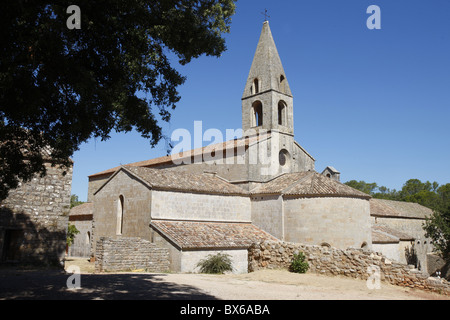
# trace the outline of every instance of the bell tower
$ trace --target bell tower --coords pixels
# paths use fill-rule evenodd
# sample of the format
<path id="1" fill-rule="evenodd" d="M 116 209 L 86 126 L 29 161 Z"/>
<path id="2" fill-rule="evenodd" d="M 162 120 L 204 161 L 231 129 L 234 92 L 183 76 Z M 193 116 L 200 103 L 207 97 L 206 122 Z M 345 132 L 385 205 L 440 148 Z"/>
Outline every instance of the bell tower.
<path id="1" fill-rule="evenodd" d="M 269 131 L 274 130 L 293 136 L 293 99 L 291 91 L 269 26 L 269 22 L 265 20 L 262 30 L 242 97 L 242 127 L 245 133 L 249 128 L 258 131 L 262 129 Z"/>

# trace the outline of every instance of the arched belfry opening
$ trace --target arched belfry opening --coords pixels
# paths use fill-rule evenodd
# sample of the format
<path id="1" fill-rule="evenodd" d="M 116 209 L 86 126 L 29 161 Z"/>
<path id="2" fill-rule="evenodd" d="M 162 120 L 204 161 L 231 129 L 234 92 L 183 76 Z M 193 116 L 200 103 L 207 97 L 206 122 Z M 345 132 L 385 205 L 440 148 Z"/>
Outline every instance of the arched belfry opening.
<path id="1" fill-rule="evenodd" d="M 252 127 L 256 127 L 264 125 L 263 124 L 263 107 L 261 101 L 255 101 L 252 105 Z"/>

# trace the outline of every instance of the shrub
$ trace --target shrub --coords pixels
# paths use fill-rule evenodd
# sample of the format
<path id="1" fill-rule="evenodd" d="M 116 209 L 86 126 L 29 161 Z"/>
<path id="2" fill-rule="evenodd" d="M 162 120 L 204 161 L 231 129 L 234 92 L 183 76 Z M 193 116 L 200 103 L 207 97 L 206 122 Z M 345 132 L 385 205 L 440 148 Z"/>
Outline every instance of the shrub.
<path id="1" fill-rule="evenodd" d="M 209 255 L 204 259 L 200 261 L 197 265 L 200 269 L 200 273 L 218 274 L 222 274 L 226 271 L 233 271 L 231 256 L 226 254 L 219 253 L 215 255 Z"/>
<path id="2" fill-rule="evenodd" d="M 73 243 L 76 235 L 80 233 L 80 232 L 76 227 L 76 226 L 69 223 L 68 226 L 66 240 L 67 247 L 71 246 Z"/>
<path id="3" fill-rule="evenodd" d="M 300 273 L 307 273 L 305 272 L 309 269 L 309 265 L 307 261 L 305 261 L 305 255 L 301 252 L 297 253 L 299 254 L 294 254 L 294 256 L 290 266 L 290 270 L 291 272 Z"/>

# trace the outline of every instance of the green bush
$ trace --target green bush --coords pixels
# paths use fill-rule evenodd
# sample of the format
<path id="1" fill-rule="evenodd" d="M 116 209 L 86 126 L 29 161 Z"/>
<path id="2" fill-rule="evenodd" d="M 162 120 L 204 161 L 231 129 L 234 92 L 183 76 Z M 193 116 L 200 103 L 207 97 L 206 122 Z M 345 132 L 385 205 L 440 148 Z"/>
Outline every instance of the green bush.
<path id="1" fill-rule="evenodd" d="M 301 252 L 297 253 L 299 254 L 294 254 L 294 256 L 290 266 L 290 270 L 291 272 L 300 273 L 306 273 L 309 268 L 309 265 L 307 261 L 305 261 L 305 255 Z"/>
<path id="2" fill-rule="evenodd" d="M 197 265 L 200 269 L 200 273 L 218 274 L 222 274 L 227 271 L 231 271 L 233 270 L 231 258 L 231 255 L 219 253 L 215 255 L 209 255 L 204 259 L 200 261 Z"/>

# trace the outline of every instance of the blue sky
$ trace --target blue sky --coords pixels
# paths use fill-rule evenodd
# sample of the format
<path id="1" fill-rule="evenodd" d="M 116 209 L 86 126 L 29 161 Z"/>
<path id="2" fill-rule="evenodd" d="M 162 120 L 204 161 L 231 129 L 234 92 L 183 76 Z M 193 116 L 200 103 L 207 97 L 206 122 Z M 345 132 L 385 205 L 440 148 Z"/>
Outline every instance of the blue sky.
<path id="1" fill-rule="evenodd" d="M 178 69 L 188 80 L 178 89 L 182 98 L 172 116 L 171 123 L 163 124 L 164 132 L 169 138 L 174 129 L 183 128 L 193 132 L 194 121 L 203 121 L 203 131 L 212 128 L 221 130 L 241 128 L 241 98 L 264 20 L 263 11 L 267 8 L 270 16 L 269 22 L 294 98 L 294 114 L 295 138 L 316 160 L 316 171 L 321 172 L 328 164 L 341 171 L 341 181 L 362 180 L 398 190 L 408 179 L 415 178 L 425 181 L 436 181 L 440 184 L 450 183 L 450 19 L 450 1 L 446 0 L 371 0 L 316 0 L 300 1 L 286 0 L 270 1 L 238 0 L 230 34 L 225 35 L 228 49 L 220 58 L 204 56 Z M 112 134 L 108 141 L 92 140 L 82 145 L 73 156 L 74 164 L 72 192 L 85 202 L 87 197 L 88 175 L 123 164 L 155 158 L 167 154 L 164 141 L 152 149 L 148 142 L 135 133 Z M 366 25 L 368 7 L 373 4 L 381 8 L 381 30 L 369 30 Z"/>

